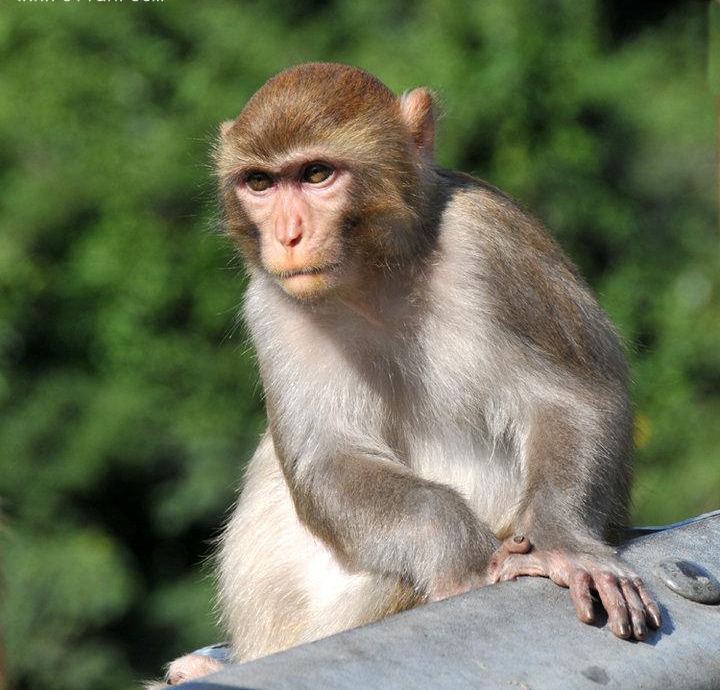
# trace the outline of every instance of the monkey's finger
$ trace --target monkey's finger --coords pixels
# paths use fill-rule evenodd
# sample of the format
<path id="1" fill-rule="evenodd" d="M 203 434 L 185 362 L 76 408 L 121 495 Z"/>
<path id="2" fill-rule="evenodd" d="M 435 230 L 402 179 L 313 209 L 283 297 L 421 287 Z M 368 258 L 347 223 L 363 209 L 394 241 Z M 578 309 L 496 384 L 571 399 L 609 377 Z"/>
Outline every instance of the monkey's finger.
<path id="1" fill-rule="evenodd" d="M 588 624 L 593 622 L 595 618 L 593 606 L 593 599 L 590 590 L 592 579 L 589 572 L 583 569 L 577 569 L 569 582 L 570 596 L 575 608 L 578 618 L 583 622 Z"/>
<path id="2" fill-rule="evenodd" d="M 645 609 L 642 600 L 629 579 L 625 577 L 620 577 L 620 586 L 629 610 L 633 631 L 633 636 L 638 640 L 645 640 L 648 630 L 647 630 Z"/>
<path id="3" fill-rule="evenodd" d="M 493 554 L 487 569 L 487 582 L 491 585 L 500 581 L 499 573 L 507 559 L 511 557 L 514 553 L 522 554 L 527 552 L 531 547 L 529 540 L 520 534 L 503 541 L 496 551 Z"/>
<path id="4" fill-rule="evenodd" d="M 512 580 L 522 575 L 533 576 L 547 576 L 547 572 L 541 561 L 533 555 L 527 554 L 510 554 L 500 565 L 497 571 L 495 582 Z"/>
<path id="5" fill-rule="evenodd" d="M 648 621 L 651 627 L 658 629 L 662 623 L 661 614 L 659 608 L 653 598 L 646 589 L 641 579 L 638 577 L 633 579 L 632 584 L 643 603 Z"/>
<path id="6" fill-rule="evenodd" d="M 594 585 L 600 596 L 601 601 L 608 615 L 609 624 L 614 634 L 619 637 L 625 639 L 629 638 L 632 632 L 630 624 L 627 606 L 614 574 L 606 571 L 600 571 L 597 575 L 593 574 L 593 579 Z"/>
<path id="7" fill-rule="evenodd" d="M 524 554 L 529 552 L 532 547 L 530 540 L 525 536 L 521 534 L 518 534 L 505 540 L 500 548 L 506 550 L 510 553 L 517 553 Z"/>
<path id="8" fill-rule="evenodd" d="M 504 540 L 492 556 L 489 568 L 490 571 L 497 571 L 505 560 L 512 554 L 523 554 L 529 552 L 532 546 L 529 540 L 523 535 L 517 535 Z"/>

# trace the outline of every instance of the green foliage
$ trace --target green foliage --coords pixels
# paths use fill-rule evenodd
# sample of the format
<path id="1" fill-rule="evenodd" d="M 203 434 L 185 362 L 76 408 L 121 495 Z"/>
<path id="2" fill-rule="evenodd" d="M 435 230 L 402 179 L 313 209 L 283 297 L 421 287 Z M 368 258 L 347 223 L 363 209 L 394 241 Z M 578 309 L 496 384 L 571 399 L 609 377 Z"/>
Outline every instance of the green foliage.
<path id="1" fill-rule="evenodd" d="M 630 11 L 623 3 L 569 0 L 460 2 L 456 1 L 290 0 L 140 3 L 56 2 L 7 2 L 0 21 L 0 487 L 6 524 L 2 536 L 6 591 L 0 602 L 13 688 L 128 688 L 137 678 L 157 675 L 160 663 L 187 649 L 217 640 L 211 612 L 212 582 L 201 566 L 264 422 L 252 356 L 236 316 L 244 282 L 228 242 L 212 231 L 215 202 L 207 152 L 217 123 L 236 114 L 247 97 L 271 74 L 289 65 L 314 58 L 363 65 L 398 91 L 425 83 L 438 91 L 444 104 L 439 153 L 440 162 L 480 175 L 515 195 L 547 222 L 579 265 L 626 337 L 632 361 L 638 419 L 637 521 L 661 523 L 720 505 L 720 390 L 720 313 L 716 224 L 713 197 L 713 100 L 705 81 L 707 15 L 701 2 Z"/>
<path id="2" fill-rule="evenodd" d="M 97 677 L 105 674 L 131 677 L 127 661 L 110 645 L 102 643 L 102 629 L 121 615 L 134 595 L 133 573 L 127 558 L 122 558 L 121 547 L 109 535 L 96 529 L 79 527 L 73 530 L 57 531 L 48 536 L 32 531 L 13 533 L 6 541 L 5 564 L 7 581 L 12 589 L 4 608 L 4 622 L 7 632 L 7 652 L 14 668 L 31 670 L 34 686 L 74 689 L 95 687 Z M 68 643 L 74 646 L 69 655 Z"/>

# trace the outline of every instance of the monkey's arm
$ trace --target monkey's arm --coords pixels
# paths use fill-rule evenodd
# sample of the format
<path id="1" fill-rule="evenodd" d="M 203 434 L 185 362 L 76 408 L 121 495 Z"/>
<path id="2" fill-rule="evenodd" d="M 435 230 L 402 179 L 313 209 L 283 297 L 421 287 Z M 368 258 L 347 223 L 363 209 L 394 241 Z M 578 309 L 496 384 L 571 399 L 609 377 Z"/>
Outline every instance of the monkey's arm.
<path id="1" fill-rule="evenodd" d="M 604 541 L 609 526 L 623 517 L 628 492 L 626 460 L 630 419 L 623 391 L 618 396 L 600 394 L 594 405 L 582 404 L 567 409 L 547 407 L 534 414 L 529 431 L 526 454 L 529 489 L 518 529 L 533 545 L 528 553 L 513 553 L 511 547 L 503 546 L 493 558 L 489 573 L 493 581 L 513 579 L 519 575 L 543 575 L 568 588 L 579 618 L 588 624 L 594 620 L 592 590 L 596 591 L 608 615 L 610 627 L 618 637 L 645 639 L 648 626 L 658 628 L 661 622 L 659 609 L 639 578 Z"/>
<path id="2" fill-rule="evenodd" d="M 602 550 L 598 545 L 625 522 L 629 493 L 630 476 L 629 455 L 631 444 L 632 417 L 624 386 L 597 381 L 592 386 L 584 385 L 566 371 L 567 388 L 556 396 L 565 398 L 565 403 L 535 402 L 527 421 L 524 457 L 527 474 L 527 490 L 520 527 L 536 547 L 561 546 L 578 549 L 591 548 Z M 604 552 L 611 553 L 612 549 L 605 545 Z"/>
<path id="3" fill-rule="evenodd" d="M 498 326 L 496 355 L 503 371 L 514 373 L 512 380 L 517 398 L 522 401 L 516 441 L 524 476 L 524 496 L 515 528 L 531 542 L 529 553 L 514 553 L 509 541 L 495 554 L 488 574 L 491 582 L 524 574 L 548 576 L 569 589 L 580 619 L 589 622 L 593 619 L 591 588 L 598 592 L 617 636 L 643 638 L 647 631 L 645 620 L 653 627 L 660 623 L 659 611 L 637 577 L 603 540 L 626 521 L 630 479 L 629 457 L 632 446 L 632 416 L 626 388 L 626 363 L 620 343 L 611 322 L 556 243 L 537 222 L 499 193 L 487 188 L 476 193 L 483 220 L 479 222 L 480 251 L 486 294 L 492 295 L 495 319 Z"/>
<path id="4" fill-rule="evenodd" d="M 298 513 L 302 521 L 337 552 L 341 560 L 353 567 L 400 578 L 431 599 L 441 599 L 481 585 L 490 557 L 499 544 L 488 527 L 479 522 L 461 496 L 451 488 L 418 478 L 399 463 L 369 453 L 353 452 L 329 454 L 322 458 L 315 458 L 294 475 L 290 483 Z"/>

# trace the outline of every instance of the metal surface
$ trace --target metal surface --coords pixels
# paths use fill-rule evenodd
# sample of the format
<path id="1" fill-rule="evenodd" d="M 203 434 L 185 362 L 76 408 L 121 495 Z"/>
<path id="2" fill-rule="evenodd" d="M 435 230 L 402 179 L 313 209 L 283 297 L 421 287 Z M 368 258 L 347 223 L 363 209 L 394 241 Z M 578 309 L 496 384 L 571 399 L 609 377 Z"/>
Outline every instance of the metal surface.
<path id="1" fill-rule="evenodd" d="M 604 617 L 595 625 L 582 625 L 576 618 L 567 591 L 542 578 L 522 578 L 516 582 L 500 584 L 393 616 L 382 621 L 241 665 L 231 666 L 200 681 L 183 684 L 187 690 L 217 690 L 227 688 L 262 690 L 347 690 L 466 689 L 503 688 L 518 690 L 614 688 L 680 690 L 720 690 L 720 607 L 693 602 L 668 590 L 654 572 L 658 563 L 672 557 L 691 561 L 716 576 L 720 573 L 720 514 L 631 541 L 621 550 L 655 594 L 662 610 L 663 626 L 642 643 L 619 640 L 604 626 Z"/>
<path id="2" fill-rule="evenodd" d="M 685 560 L 667 559 L 660 562 L 657 566 L 655 572 L 664 584 L 672 591 L 690 600 L 701 603 L 711 605 L 720 603 L 720 585 L 717 580 L 703 568 L 694 563 Z"/>
<path id="3" fill-rule="evenodd" d="M 218 643 L 213 645 L 208 646 L 195 650 L 193 654 L 203 655 L 224 663 L 229 663 L 231 656 L 230 643 Z"/>
<path id="4" fill-rule="evenodd" d="M 625 539 L 632 539 L 640 536 L 683 526 L 696 522 L 720 516 L 720 509 L 712 511 L 688 518 L 684 520 L 669 524 L 653 526 L 641 526 L 629 527 L 624 530 L 625 534 Z"/>

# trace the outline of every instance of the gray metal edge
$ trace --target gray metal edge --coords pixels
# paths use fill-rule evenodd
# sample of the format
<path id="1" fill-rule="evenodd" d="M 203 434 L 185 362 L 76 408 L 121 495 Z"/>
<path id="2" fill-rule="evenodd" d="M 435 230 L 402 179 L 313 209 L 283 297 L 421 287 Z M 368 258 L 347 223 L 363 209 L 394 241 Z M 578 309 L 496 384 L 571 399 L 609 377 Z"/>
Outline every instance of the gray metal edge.
<path id="1" fill-rule="evenodd" d="M 656 563 L 671 556 L 695 562 L 720 577 L 720 515 L 715 514 L 632 540 L 620 548 L 624 557 L 634 566 L 657 597 L 663 614 L 663 625 L 644 642 L 619 640 L 604 625 L 604 614 L 595 625 L 584 625 L 576 619 L 567 591 L 542 578 L 526 578 L 477 590 L 448 600 L 423 606 L 367 625 L 247 663 L 229 666 L 225 670 L 181 686 L 189 690 L 250 689 L 254 690 L 357 689 L 369 690 L 506 688 L 520 690 L 605 688 L 683 690 L 720 690 L 720 607 L 690 602 L 666 588 L 654 573 Z"/>

